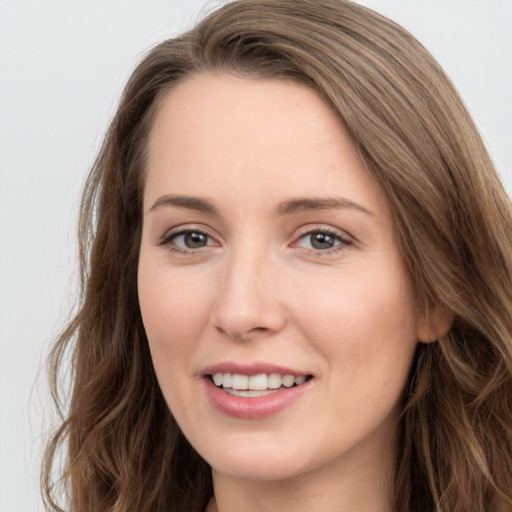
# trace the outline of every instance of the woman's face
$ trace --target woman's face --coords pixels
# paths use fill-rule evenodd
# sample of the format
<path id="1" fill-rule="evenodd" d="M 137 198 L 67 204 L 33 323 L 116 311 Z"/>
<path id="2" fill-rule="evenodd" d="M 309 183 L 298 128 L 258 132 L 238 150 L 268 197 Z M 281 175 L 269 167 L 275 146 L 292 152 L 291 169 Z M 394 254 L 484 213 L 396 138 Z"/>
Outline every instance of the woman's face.
<path id="1" fill-rule="evenodd" d="M 314 91 L 292 82 L 207 74 L 194 77 L 172 89 L 160 107 L 150 138 L 138 280 L 140 305 L 154 364 L 165 399 L 186 437 L 217 473 L 247 479 L 276 480 L 321 470 L 338 471 L 389 461 L 400 401 L 418 339 L 425 337 L 425 320 L 416 307 L 411 283 L 395 237 L 390 209 L 383 194 L 368 172 L 348 131 Z"/>

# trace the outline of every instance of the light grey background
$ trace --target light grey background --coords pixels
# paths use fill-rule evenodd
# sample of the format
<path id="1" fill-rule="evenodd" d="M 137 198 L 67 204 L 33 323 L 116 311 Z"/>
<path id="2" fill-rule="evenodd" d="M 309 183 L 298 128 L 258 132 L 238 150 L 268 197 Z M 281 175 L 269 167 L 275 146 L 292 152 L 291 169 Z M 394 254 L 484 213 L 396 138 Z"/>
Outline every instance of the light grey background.
<path id="1" fill-rule="evenodd" d="M 85 175 L 93 160 L 123 84 L 139 58 L 153 44 L 190 26 L 202 12 L 207 12 L 220 2 L 199 0 L 30 0 L 0 0 L 0 512 L 25 512 L 43 510 L 37 485 L 42 439 L 51 410 L 41 368 L 51 340 L 62 326 L 72 304 L 76 285 L 75 229 L 78 198 Z M 426 45 L 446 69 L 472 112 L 509 192 L 512 188 L 512 0 L 359 0 L 361 4 L 369 6 L 404 25 Z"/>

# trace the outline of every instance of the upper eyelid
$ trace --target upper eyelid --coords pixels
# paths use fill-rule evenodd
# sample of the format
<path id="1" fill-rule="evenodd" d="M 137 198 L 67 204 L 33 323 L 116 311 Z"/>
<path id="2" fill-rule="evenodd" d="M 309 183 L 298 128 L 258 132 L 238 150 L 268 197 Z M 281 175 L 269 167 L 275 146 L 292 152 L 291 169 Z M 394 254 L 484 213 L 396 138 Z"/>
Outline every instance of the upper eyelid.
<path id="1" fill-rule="evenodd" d="M 295 236 L 295 240 L 301 237 L 312 233 L 319 232 L 324 232 L 333 235 L 338 236 L 343 239 L 348 239 L 355 242 L 355 237 L 353 236 L 345 230 L 328 225 L 314 224 L 309 224 L 300 227 L 297 231 L 300 232 Z"/>
<path id="2" fill-rule="evenodd" d="M 200 224 L 185 224 L 181 225 L 168 229 L 159 239 L 168 239 L 174 236 L 190 232 L 197 232 L 205 234 L 211 238 L 216 239 L 216 237 L 212 234 L 210 229 Z"/>

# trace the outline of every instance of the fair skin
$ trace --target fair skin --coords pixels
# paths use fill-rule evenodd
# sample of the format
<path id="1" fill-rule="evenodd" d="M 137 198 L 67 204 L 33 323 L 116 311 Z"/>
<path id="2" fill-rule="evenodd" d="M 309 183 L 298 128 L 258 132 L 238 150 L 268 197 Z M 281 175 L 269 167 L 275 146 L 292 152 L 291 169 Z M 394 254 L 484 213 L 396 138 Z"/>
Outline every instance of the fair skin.
<path id="1" fill-rule="evenodd" d="M 301 85 L 280 80 L 251 79 L 219 74 L 202 74 L 180 83 L 166 96 L 158 111 L 150 137 L 138 279 L 140 306 L 157 376 L 167 403 L 186 437 L 212 468 L 215 493 L 208 510 L 223 512 L 390 511 L 389 490 L 393 471 L 394 441 L 401 398 L 417 343 L 432 341 L 437 327 L 429 325 L 415 303 L 412 285 L 397 243 L 390 209 L 382 192 L 368 172 L 344 126 L 315 92 Z M 241 397 L 228 392 L 229 384 L 214 385 L 211 374 L 253 375 L 280 371 L 299 378 L 297 386 L 266 391 L 260 397 Z"/>

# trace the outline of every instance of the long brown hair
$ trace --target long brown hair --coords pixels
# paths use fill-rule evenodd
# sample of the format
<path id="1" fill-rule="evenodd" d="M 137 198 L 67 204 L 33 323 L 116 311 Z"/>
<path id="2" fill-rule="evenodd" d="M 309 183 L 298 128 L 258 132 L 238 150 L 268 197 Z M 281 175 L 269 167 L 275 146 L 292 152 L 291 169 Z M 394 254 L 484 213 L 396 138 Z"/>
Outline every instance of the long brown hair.
<path id="1" fill-rule="evenodd" d="M 186 441 L 163 399 L 152 365 L 138 305 L 136 282 L 147 137 L 161 98 L 180 80 L 198 73 L 212 71 L 299 81 L 319 92 L 347 126 L 370 170 L 386 194 L 393 210 L 397 234 L 422 306 L 440 305 L 453 313 L 454 320 L 450 333 L 430 345 L 419 345 L 403 400 L 392 501 L 397 512 L 510 511 L 512 502 L 512 208 L 479 135 L 457 92 L 433 58 L 409 33 L 386 18 L 346 0 L 240 0 L 225 5 L 182 36 L 162 42 L 148 53 L 131 76 L 84 189 L 79 232 L 82 293 L 77 314 L 57 341 L 51 355 L 52 388 L 63 419 L 47 445 L 42 482 L 47 510 L 63 510 L 56 504 L 59 485 L 64 487 L 68 511 L 202 511 L 213 491 L 209 467 Z M 73 391 L 66 405 L 59 400 L 58 379 L 71 359 Z"/>

